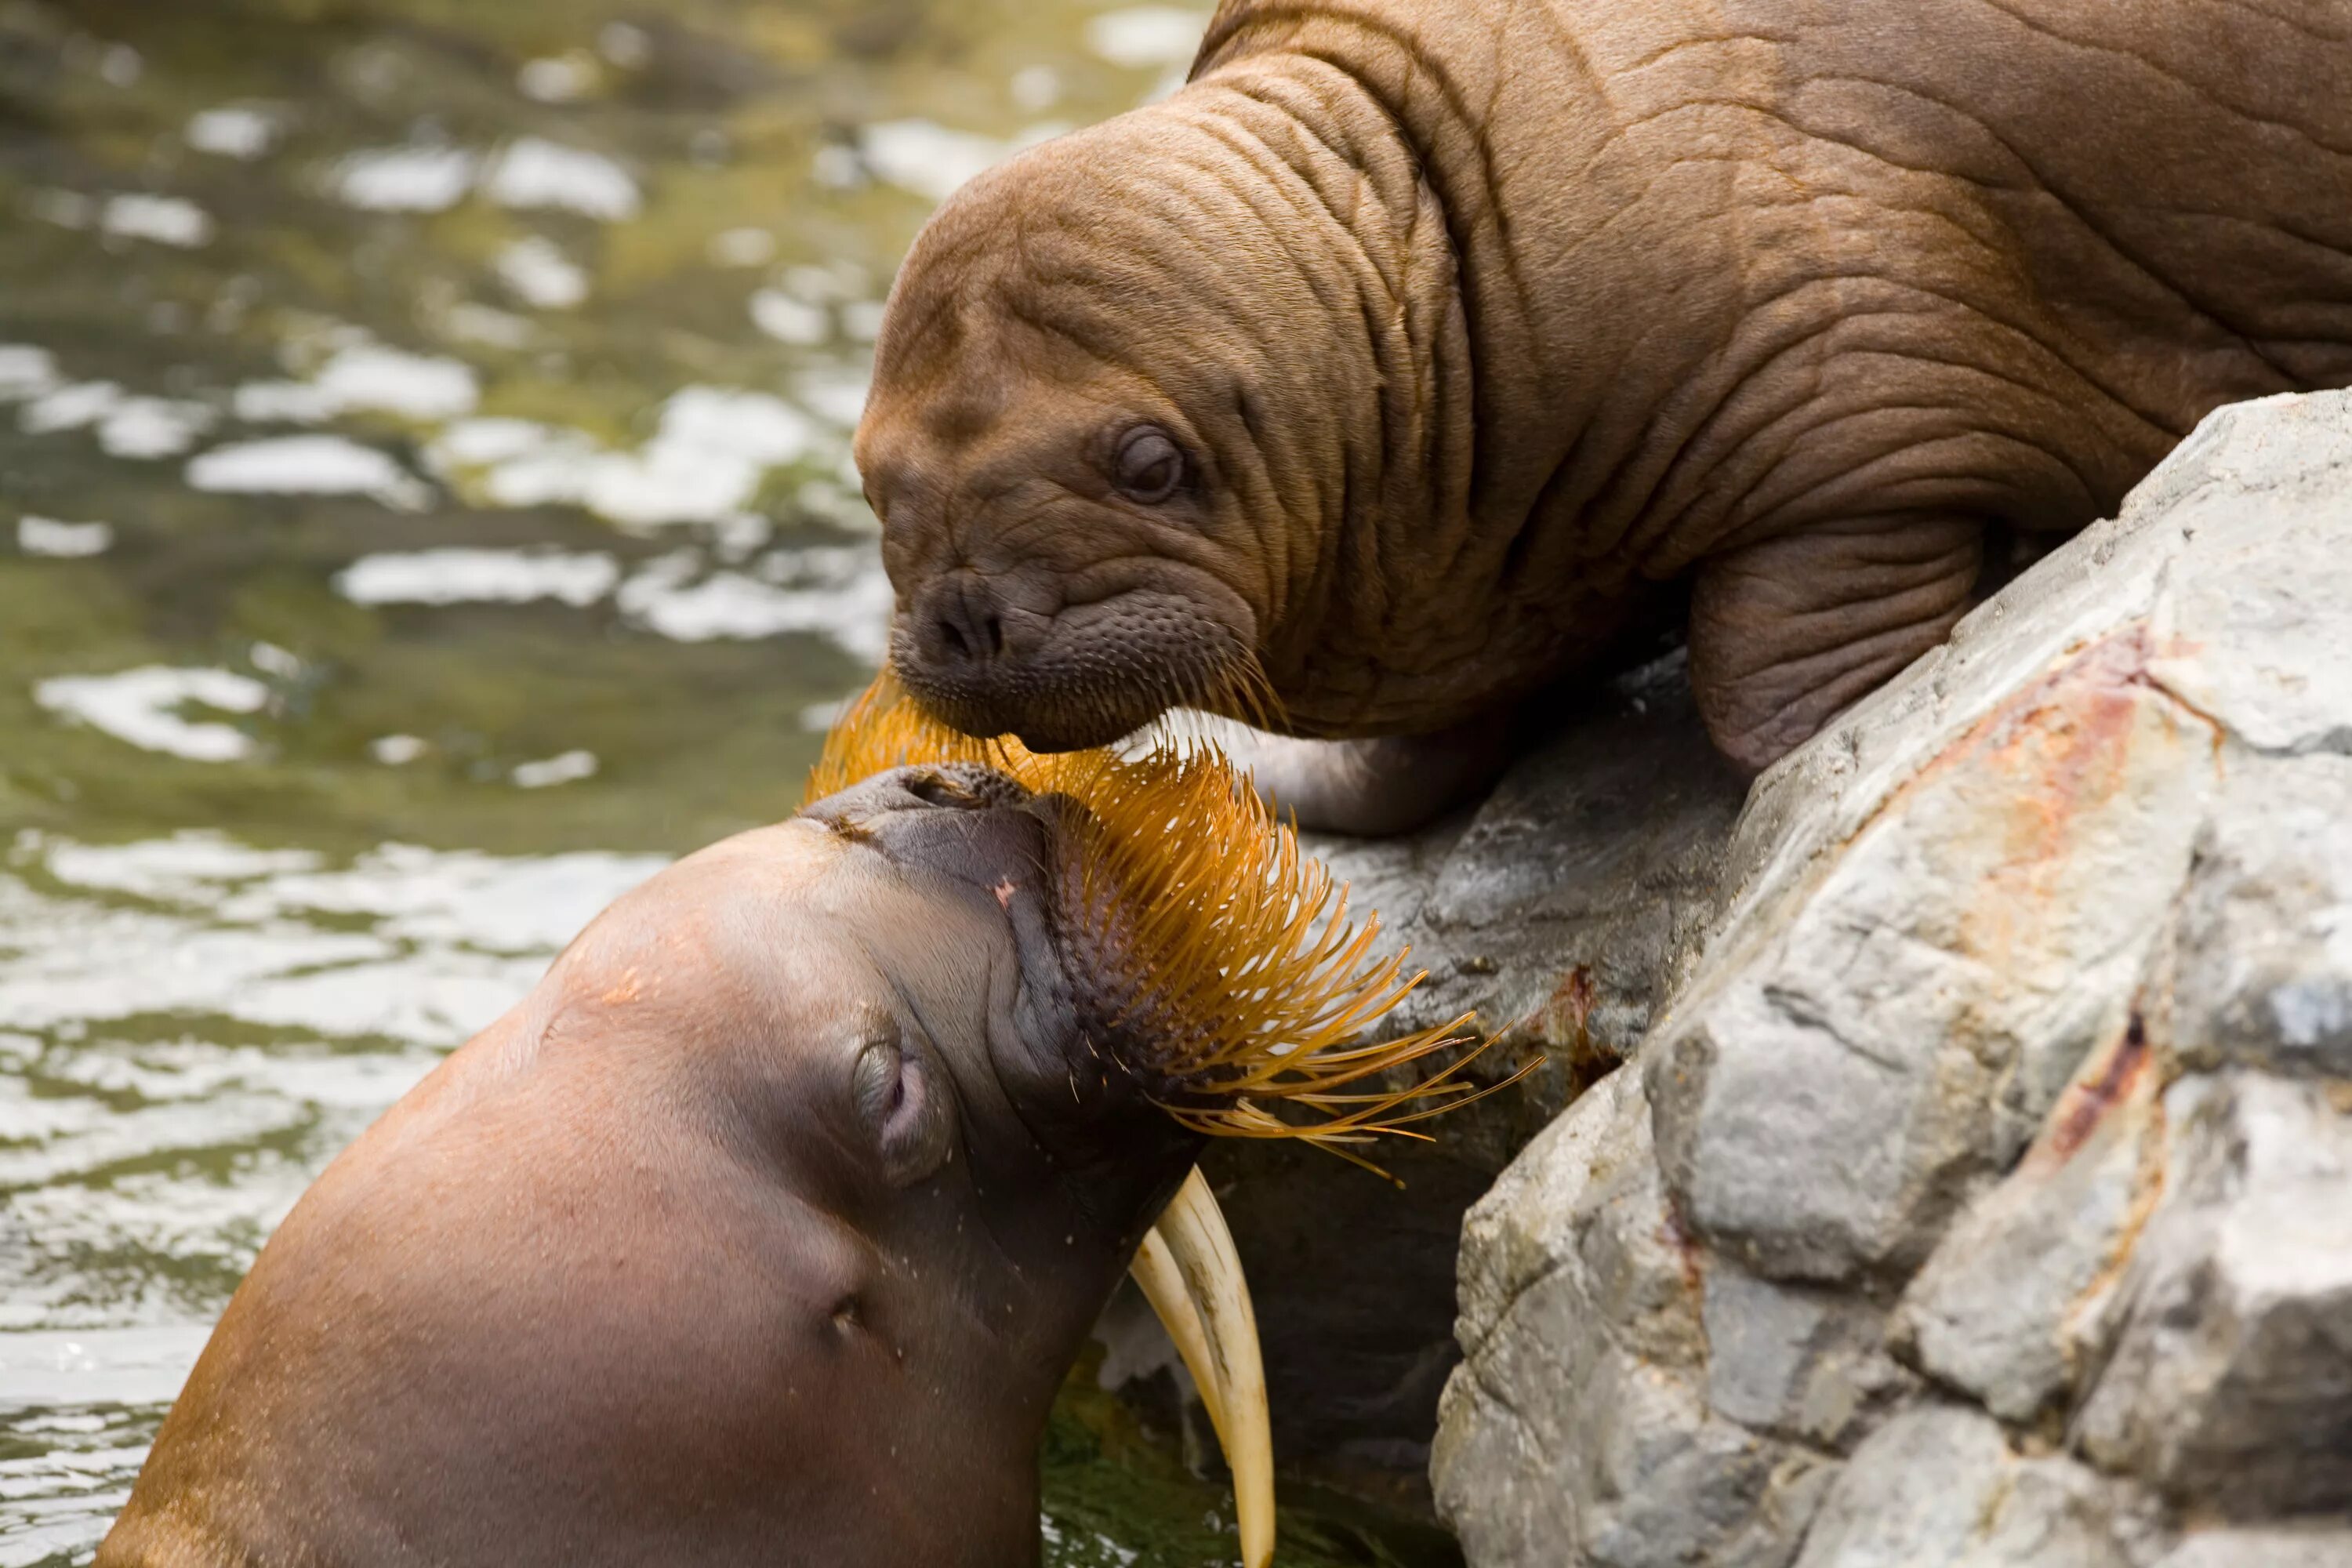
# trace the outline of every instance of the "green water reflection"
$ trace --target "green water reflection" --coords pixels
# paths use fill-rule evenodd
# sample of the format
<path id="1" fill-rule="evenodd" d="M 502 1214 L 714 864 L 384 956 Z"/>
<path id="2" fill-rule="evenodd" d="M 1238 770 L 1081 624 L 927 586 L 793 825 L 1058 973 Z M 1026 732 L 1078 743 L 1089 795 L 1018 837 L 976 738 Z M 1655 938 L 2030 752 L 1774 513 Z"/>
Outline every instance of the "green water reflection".
<path id="1" fill-rule="evenodd" d="M 846 447 L 892 264 L 936 197 L 1009 148 L 1136 103 L 1181 69 L 1203 18 L 1187 8 L 1013 0 L 0 0 L 0 1566 L 86 1561 L 204 1332 L 271 1226 L 325 1161 L 446 1049 L 514 998 L 583 919 L 674 854 L 789 809 L 829 712 L 876 659 L 888 598 Z M 1225 1498 L 1081 1374 L 1047 1445 L 1050 1563 L 1191 1564 L 1230 1557 Z M 1394 1561 L 1340 1509 L 1290 1519 L 1286 1562 Z"/>

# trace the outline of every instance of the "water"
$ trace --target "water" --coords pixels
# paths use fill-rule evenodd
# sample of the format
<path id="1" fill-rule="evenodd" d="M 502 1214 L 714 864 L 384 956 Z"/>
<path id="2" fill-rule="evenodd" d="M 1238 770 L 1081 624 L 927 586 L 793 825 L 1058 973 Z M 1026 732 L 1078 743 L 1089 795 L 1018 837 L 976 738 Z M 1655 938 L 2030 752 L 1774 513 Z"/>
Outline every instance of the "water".
<path id="1" fill-rule="evenodd" d="M 0 0 L 0 1568 L 87 1561 L 206 1331 L 272 1226 L 333 1153 L 451 1047 L 518 996 L 582 921 L 677 853 L 789 810 L 826 720 L 877 658 L 889 598 L 847 451 L 889 271 L 931 202 L 1006 151 L 1165 90 L 1205 19 L 1190 9 L 1044 0 Z M 1231 1557 L 1227 1496 L 1079 1373 L 1047 1444 L 1049 1563 L 1187 1565 Z M 1335 1508 L 1293 1510 L 1286 1562 L 1394 1562 L 1387 1535 Z"/>

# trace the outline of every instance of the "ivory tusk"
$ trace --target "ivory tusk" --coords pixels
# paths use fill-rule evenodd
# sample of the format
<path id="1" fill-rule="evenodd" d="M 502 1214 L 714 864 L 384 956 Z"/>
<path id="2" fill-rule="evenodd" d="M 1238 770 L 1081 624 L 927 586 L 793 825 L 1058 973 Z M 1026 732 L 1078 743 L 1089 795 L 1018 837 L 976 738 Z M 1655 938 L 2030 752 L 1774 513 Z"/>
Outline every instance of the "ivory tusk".
<path id="1" fill-rule="evenodd" d="M 1131 1266 L 1131 1274 L 1168 1331 L 1200 1392 L 1233 1475 L 1244 1568 L 1267 1568 L 1275 1542 L 1275 1507 L 1269 1415 L 1262 1358 L 1249 1291 L 1228 1227 L 1198 1167 L 1192 1171 L 1142 1243 Z"/>

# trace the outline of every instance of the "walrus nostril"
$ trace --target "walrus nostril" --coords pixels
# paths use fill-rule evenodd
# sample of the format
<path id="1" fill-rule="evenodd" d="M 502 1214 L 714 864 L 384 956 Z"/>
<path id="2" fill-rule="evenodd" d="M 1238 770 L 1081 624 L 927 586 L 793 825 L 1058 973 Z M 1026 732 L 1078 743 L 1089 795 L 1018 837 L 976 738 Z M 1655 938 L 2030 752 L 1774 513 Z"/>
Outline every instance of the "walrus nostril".
<path id="1" fill-rule="evenodd" d="M 986 582 L 966 573 L 939 587 L 929 607 L 936 647 L 941 659 L 967 666 L 983 665 L 1001 658 L 1004 651 L 1004 629 L 998 601 Z"/>

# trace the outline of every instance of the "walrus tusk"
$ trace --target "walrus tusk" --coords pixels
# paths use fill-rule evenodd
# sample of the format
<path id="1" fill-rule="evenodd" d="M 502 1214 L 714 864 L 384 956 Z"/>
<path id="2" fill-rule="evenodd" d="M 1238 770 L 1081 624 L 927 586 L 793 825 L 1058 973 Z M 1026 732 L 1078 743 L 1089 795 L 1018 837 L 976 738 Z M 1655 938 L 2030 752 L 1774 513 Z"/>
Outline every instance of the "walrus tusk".
<path id="1" fill-rule="evenodd" d="M 1275 1506 L 1269 1416 L 1262 1358 L 1249 1291 L 1229 1230 L 1200 1170 L 1195 1166 L 1142 1243 L 1131 1265 L 1131 1274 L 1167 1330 L 1201 1394 L 1233 1475 L 1244 1568 L 1265 1568 L 1271 1561 L 1275 1537 Z"/>

